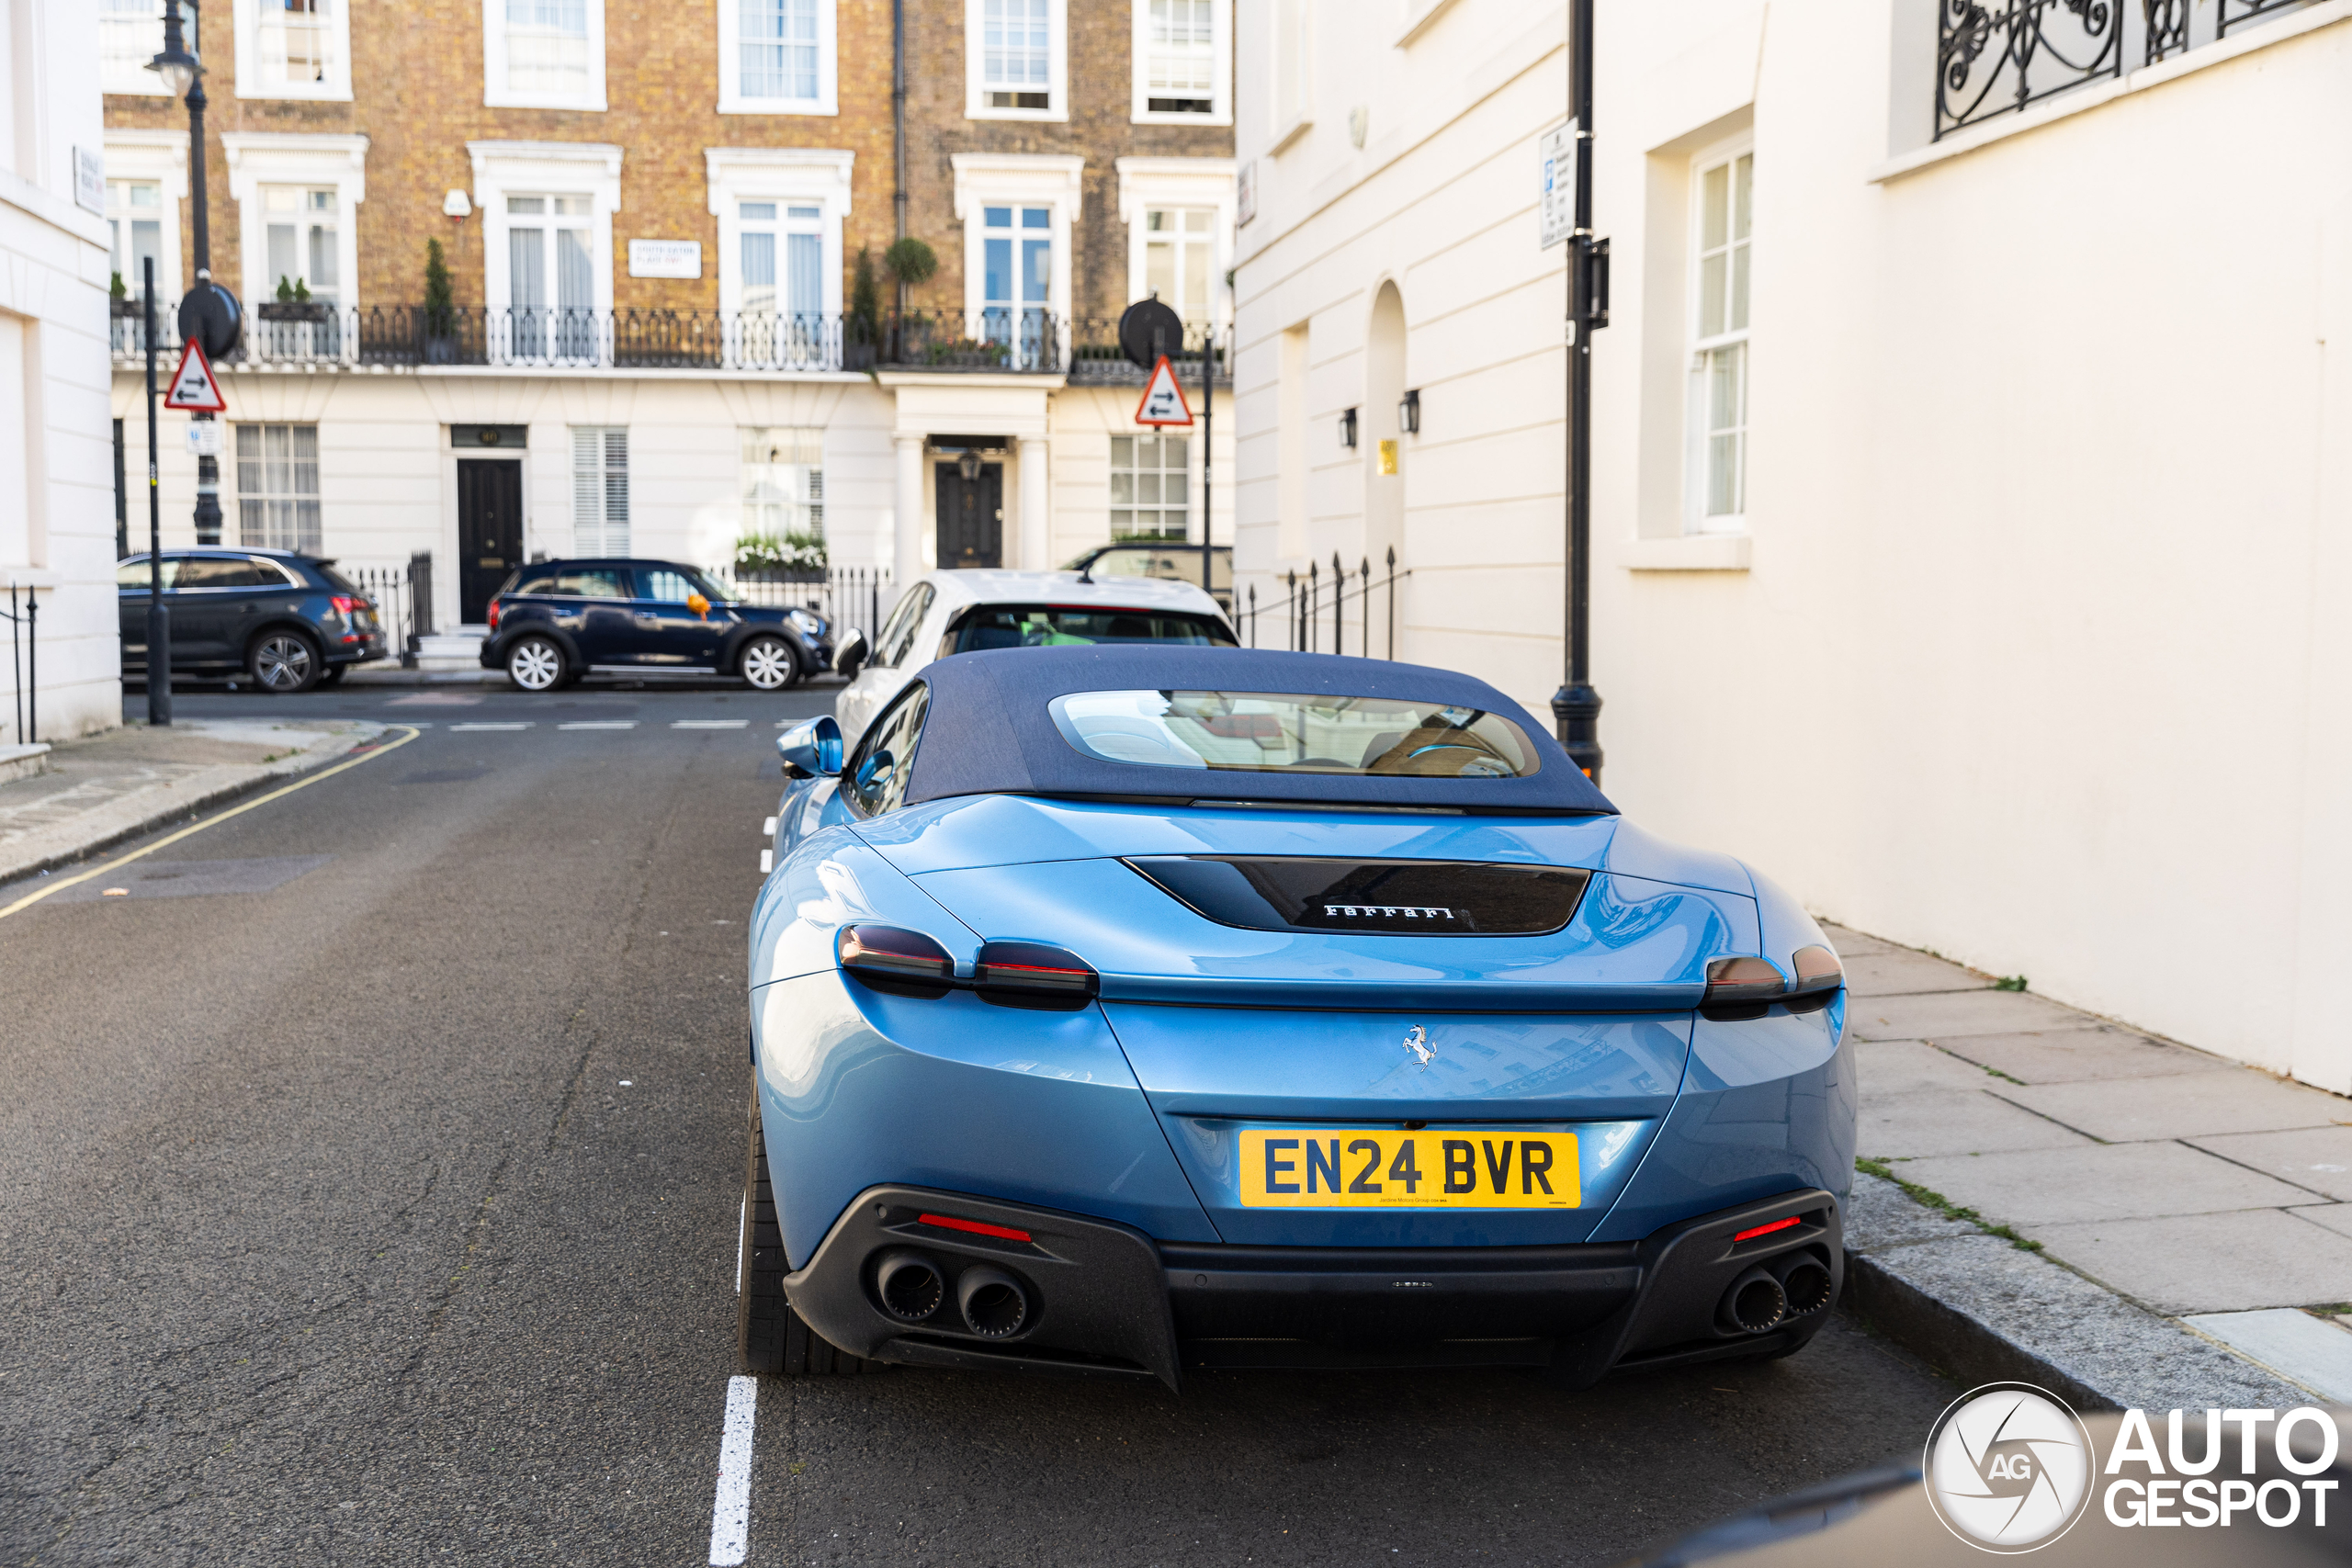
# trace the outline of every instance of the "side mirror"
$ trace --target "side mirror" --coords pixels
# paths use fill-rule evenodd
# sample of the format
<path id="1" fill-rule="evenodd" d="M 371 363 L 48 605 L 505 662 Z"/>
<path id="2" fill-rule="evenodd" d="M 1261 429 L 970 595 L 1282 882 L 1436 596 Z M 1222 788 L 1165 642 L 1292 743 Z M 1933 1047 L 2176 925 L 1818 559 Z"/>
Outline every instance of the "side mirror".
<path id="1" fill-rule="evenodd" d="M 832 659 L 832 667 L 835 672 L 846 679 L 854 679 L 870 656 L 870 647 L 865 634 L 854 626 L 843 630 Z"/>
<path id="2" fill-rule="evenodd" d="M 831 716 L 821 716 L 795 726 L 777 738 L 776 745 L 786 776 L 795 779 L 837 776 L 842 771 L 843 761 L 843 739 L 838 724 Z"/>

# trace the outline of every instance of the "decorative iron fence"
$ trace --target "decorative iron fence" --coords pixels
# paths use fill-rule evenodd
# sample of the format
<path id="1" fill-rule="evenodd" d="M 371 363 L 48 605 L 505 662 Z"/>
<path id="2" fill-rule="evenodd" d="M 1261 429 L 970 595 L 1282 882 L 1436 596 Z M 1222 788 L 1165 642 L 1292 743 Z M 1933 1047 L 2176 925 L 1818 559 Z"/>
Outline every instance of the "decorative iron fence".
<path id="1" fill-rule="evenodd" d="M 2315 0 L 1939 0 L 1934 139 L 2095 82 L 2120 77 L 2128 62 L 2149 65 L 2222 39 L 2233 29 L 2307 6 Z"/>
<path id="2" fill-rule="evenodd" d="M 1128 359 L 1119 343 L 1115 317 L 1073 320 L 1068 377 L 1071 385 L 1124 386 L 1142 387 L 1148 373 Z M 1188 326 L 1182 341 L 1169 355 L 1173 371 L 1192 397 L 1200 384 L 1201 366 L 1210 328 L 1204 324 Z M 1230 360 L 1221 356 L 1216 367 L 1216 383 L 1220 389 L 1230 388 Z"/>
<path id="3" fill-rule="evenodd" d="M 34 587 L 25 585 L 19 604 L 19 586 L 12 580 L 7 586 L 7 607 L 0 615 L 8 622 L 14 722 L 10 744 L 38 742 L 38 699 L 37 639 L 39 606 Z"/>
<path id="4" fill-rule="evenodd" d="M 377 606 L 378 619 L 390 647 L 396 651 L 402 668 L 416 668 L 420 638 L 433 634 L 431 553 L 415 551 L 404 566 L 379 568 L 343 566 L 339 568 Z"/>
<path id="5" fill-rule="evenodd" d="M 733 597 L 762 606 L 808 609 L 829 622 L 837 647 L 843 628 L 856 626 L 871 638 L 895 601 L 890 569 L 879 567 L 832 567 L 812 571 L 740 571 L 730 567 L 715 567 L 708 573 Z"/>
<path id="6" fill-rule="evenodd" d="M 1261 604 L 1256 582 L 1249 584 L 1241 620 L 1249 646 L 1347 654 L 1351 640 L 1359 656 L 1370 659 L 1376 627 L 1382 630 L 1383 659 L 1396 658 L 1397 588 L 1411 573 L 1411 568 L 1398 570 L 1394 547 L 1385 552 L 1385 575 L 1375 579 L 1373 563 L 1365 557 L 1351 572 L 1335 550 L 1328 578 L 1317 562 L 1309 561 L 1305 577 L 1294 570 L 1274 581 L 1265 604 Z M 1261 615 L 1277 613 L 1282 618 L 1275 628 L 1261 627 Z"/>

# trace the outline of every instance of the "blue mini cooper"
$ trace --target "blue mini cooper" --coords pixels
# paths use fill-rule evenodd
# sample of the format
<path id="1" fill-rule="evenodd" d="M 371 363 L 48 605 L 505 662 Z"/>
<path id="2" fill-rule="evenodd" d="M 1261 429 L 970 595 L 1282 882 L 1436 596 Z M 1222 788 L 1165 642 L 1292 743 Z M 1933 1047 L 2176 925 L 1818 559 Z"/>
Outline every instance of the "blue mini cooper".
<path id="1" fill-rule="evenodd" d="M 1737 861 L 1670 844 L 1627 822 L 1521 707 L 1480 681 L 1428 668 L 1329 656 L 1172 647 L 1088 647 L 971 652 L 930 664 L 876 716 L 846 759 L 830 717 L 787 731 L 773 869 L 756 902 L 750 953 L 752 1087 L 739 1285 L 741 1356 L 755 1371 L 851 1371 L 870 1361 L 1156 1379 L 1174 1388 L 1193 1367 L 1527 1365 L 1579 1386 L 1614 1369 L 1794 1352 L 1818 1330 L 1841 1285 L 1841 1215 L 1855 1149 L 1855 1090 L 1840 962 L 1801 907 Z"/>
<path id="2" fill-rule="evenodd" d="M 707 671 L 741 678 L 760 691 L 779 691 L 825 668 L 833 654 L 828 622 L 809 609 L 753 604 L 731 597 L 721 584 L 694 567 L 664 560 L 594 558 L 541 561 L 516 570 L 491 601 L 479 658 L 483 668 L 503 670 L 518 690 L 548 691 L 571 683 L 593 670 Z"/>

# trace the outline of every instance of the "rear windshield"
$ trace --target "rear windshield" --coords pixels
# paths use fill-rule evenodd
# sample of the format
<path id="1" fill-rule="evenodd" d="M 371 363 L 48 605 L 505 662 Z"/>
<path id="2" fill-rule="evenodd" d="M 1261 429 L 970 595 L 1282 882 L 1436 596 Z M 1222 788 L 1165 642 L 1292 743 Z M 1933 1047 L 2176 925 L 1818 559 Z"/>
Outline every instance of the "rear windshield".
<path id="1" fill-rule="evenodd" d="M 940 656 L 994 649 L 1048 646 L 1144 643 L 1234 646 L 1234 638 L 1221 622 L 1213 617 L 1184 613 L 1125 609 L 1098 606 L 989 605 L 973 608 L 958 618 L 946 636 Z"/>
<path id="2" fill-rule="evenodd" d="M 327 582 L 341 593 L 356 597 L 365 597 L 363 591 L 353 581 L 331 564 L 313 561 L 311 566 Z"/>
<path id="3" fill-rule="evenodd" d="M 1137 690 L 1073 694 L 1053 699 L 1048 711 L 1064 738 L 1080 753 L 1103 761 L 1170 768 L 1430 778 L 1520 778 L 1538 773 L 1542 761 L 1521 729 L 1510 720 L 1483 710 L 1406 699 L 1238 692 Z"/>

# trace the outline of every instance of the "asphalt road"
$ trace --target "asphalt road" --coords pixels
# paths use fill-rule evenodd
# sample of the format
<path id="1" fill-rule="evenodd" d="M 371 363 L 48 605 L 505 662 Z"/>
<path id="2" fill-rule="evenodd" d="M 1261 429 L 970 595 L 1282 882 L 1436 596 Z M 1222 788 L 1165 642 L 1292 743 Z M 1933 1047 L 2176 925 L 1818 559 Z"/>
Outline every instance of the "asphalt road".
<path id="1" fill-rule="evenodd" d="M 291 697 L 181 693 L 182 715 L 316 712 L 428 726 L 404 746 L 170 846 L 116 897 L 103 877 L 0 923 L 0 1564 L 706 1562 L 732 1343 L 744 1094 L 743 923 L 777 786 L 775 725 L 820 710 L 829 695 L 583 687 L 555 696 L 365 688 Z M 1605 1562 L 1742 1506 L 1917 1447 L 1952 1390 L 1839 1319 L 1795 1359 L 1653 1375 L 1565 1394 L 1517 1373 L 1195 1375 L 1181 1399 L 1158 1391 L 914 1371 L 758 1384 L 749 1533 L 752 1563 Z"/>

